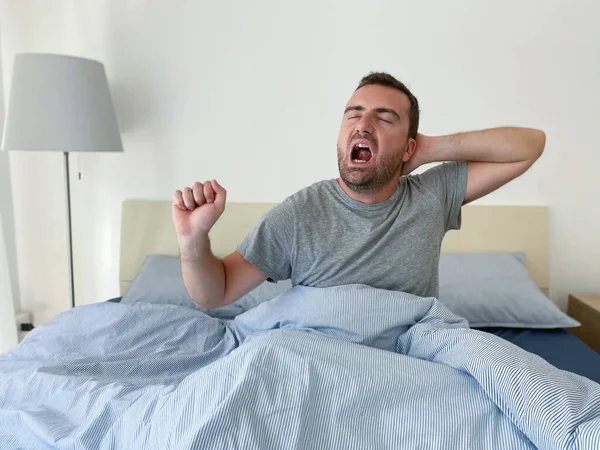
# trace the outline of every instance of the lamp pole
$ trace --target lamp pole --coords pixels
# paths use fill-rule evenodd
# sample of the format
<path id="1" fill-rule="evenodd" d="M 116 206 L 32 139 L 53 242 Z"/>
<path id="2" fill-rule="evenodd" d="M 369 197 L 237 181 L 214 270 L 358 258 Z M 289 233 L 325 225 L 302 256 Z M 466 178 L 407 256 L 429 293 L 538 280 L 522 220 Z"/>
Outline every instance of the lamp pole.
<path id="1" fill-rule="evenodd" d="M 68 246 L 68 256 L 69 276 L 70 302 L 73 309 L 75 306 L 75 297 L 74 276 L 73 253 L 72 221 L 71 206 L 70 172 L 69 165 L 69 156 L 68 152 L 63 152 L 64 157 L 66 180 L 66 192 L 67 214 L 67 224 Z"/>

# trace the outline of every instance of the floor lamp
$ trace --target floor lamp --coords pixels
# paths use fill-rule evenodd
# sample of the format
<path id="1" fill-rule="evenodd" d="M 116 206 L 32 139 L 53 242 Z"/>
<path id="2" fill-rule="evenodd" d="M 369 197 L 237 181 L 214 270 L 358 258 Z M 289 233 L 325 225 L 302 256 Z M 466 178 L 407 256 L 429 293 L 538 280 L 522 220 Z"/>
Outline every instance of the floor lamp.
<path id="1" fill-rule="evenodd" d="M 88 59 L 62 55 L 28 53 L 15 56 L 2 144 L 2 150 L 31 151 L 54 151 L 63 152 L 64 156 L 66 188 L 69 279 L 71 306 L 75 307 L 71 205 L 71 191 L 69 171 L 69 152 L 121 152 L 123 149 L 104 67 L 101 63 Z"/>

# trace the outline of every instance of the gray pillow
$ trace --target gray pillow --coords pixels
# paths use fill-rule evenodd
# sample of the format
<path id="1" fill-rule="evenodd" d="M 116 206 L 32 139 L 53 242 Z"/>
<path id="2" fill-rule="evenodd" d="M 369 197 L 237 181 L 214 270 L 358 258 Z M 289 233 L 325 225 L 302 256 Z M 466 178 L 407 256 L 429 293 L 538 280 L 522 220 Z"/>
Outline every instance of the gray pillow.
<path id="1" fill-rule="evenodd" d="M 290 280 L 282 281 L 277 283 L 265 282 L 235 302 L 220 308 L 212 309 L 199 308 L 190 297 L 185 288 L 182 277 L 179 257 L 160 255 L 148 255 L 145 260 L 138 274 L 123 297 L 120 303 L 133 303 L 140 302 L 177 305 L 200 310 L 211 316 L 220 318 L 229 319 L 261 303 L 277 296 L 291 288 Z"/>
<path id="2" fill-rule="evenodd" d="M 541 292 L 529 275 L 523 263 L 524 253 L 465 253 L 463 254 L 442 254 L 440 258 L 439 271 L 439 300 L 454 313 L 467 319 L 471 327 L 541 328 L 540 329 L 577 327 L 579 323 L 565 314 Z"/>

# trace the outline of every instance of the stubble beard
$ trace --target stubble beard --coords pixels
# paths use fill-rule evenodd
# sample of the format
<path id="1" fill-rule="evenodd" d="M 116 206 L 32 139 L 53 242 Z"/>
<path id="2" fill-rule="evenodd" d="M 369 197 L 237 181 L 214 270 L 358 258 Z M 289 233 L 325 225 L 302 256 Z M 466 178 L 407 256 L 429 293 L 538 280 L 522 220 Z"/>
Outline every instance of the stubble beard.
<path id="1" fill-rule="evenodd" d="M 385 156 L 374 166 L 367 168 L 352 168 L 348 167 L 348 155 L 338 147 L 338 165 L 340 176 L 346 185 L 353 191 L 357 193 L 369 193 L 378 191 L 389 183 L 393 178 L 397 177 L 401 167 L 403 155 L 401 151 L 395 152 Z"/>

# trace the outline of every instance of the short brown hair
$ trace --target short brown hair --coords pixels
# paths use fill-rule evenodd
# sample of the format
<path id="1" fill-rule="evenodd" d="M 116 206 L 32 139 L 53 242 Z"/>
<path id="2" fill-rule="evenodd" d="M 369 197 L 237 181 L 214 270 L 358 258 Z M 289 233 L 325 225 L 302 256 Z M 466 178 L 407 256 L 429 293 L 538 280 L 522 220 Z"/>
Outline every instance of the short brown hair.
<path id="1" fill-rule="evenodd" d="M 380 72 L 372 72 L 362 78 L 358 86 L 355 91 L 367 85 L 378 85 L 395 88 L 405 94 L 408 98 L 411 104 L 409 114 L 409 137 L 415 139 L 417 135 L 419 122 L 419 109 L 418 100 L 404 84 L 388 73 Z"/>

